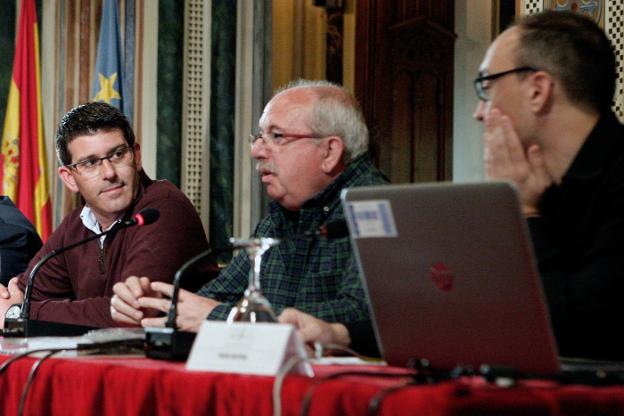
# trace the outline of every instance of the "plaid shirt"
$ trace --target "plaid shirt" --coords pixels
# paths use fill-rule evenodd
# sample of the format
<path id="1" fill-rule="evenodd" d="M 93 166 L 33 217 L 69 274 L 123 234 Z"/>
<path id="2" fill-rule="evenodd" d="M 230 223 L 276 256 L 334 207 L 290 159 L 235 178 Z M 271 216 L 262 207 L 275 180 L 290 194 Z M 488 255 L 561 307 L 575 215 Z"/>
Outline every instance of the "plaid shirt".
<path id="1" fill-rule="evenodd" d="M 298 212 L 288 211 L 275 202 L 271 202 L 269 214 L 259 222 L 254 234 L 258 237 L 275 237 L 285 239 L 282 243 L 268 250 L 263 257 L 261 268 L 261 290 L 278 315 L 285 307 L 295 307 L 326 321 L 335 322 L 349 322 L 367 319 L 369 315 L 367 302 L 349 237 L 337 239 L 288 239 L 309 230 L 316 230 L 326 222 L 344 218 L 339 194 L 343 188 L 387 183 L 387 179 L 370 162 L 367 156 L 363 155 L 354 160 L 336 180 L 313 198 L 307 201 Z M 224 302 L 213 310 L 207 319 L 226 319 L 231 309 L 241 298 L 247 286 L 250 264 L 246 253 L 242 252 L 221 272 L 218 278 L 206 284 L 196 293 Z"/>

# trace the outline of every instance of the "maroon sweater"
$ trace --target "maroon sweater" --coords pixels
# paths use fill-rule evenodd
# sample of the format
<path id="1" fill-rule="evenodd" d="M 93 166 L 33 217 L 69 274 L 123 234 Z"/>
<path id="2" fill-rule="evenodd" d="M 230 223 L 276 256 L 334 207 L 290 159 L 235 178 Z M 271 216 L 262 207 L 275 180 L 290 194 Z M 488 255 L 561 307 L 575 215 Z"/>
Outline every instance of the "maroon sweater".
<path id="1" fill-rule="evenodd" d="M 110 301 L 114 284 L 131 276 L 148 276 L 151 280 L 171 282 L 176 270 L 187 260 L 208 248 L 206 237 L 200 220 L 192 204 L 180 190 L 167 181 L 153 181 L 141 172 L 141 184 L 137 199 L 123 217 L 127 219 L 144 208 L 156 208 L 161 214 L 155 223 L 141 227 L 125 228 L 106 236 L 102 252 L 96 239 L 50 259 L 37 273 L 33 287 L 30 319 L 69 323 L 95 327 L 117 326 L 110 316 Z M 49 238 L 44 246 L 31 261 L 27 271 L 19 276 L 19 288 L 24 290 L 31 269 L 41 257 L 53 250 L 84 239 L 95 234 L 84 226 L 80 217 L 82 206 L 71 212 Z"/>

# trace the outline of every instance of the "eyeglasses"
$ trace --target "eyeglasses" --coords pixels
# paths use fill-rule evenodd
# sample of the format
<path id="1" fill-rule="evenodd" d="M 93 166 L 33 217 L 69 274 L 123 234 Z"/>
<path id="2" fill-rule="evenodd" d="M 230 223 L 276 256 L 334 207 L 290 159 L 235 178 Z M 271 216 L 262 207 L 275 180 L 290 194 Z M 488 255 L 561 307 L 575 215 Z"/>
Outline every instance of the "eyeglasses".
<path id="1" fill-rule="evenodd" d="M 309 134 L 279 133 L 273 132 L 263 133 L 265 132 L 260 132 L 256 134 L 250 134 L 249 138 L 249 142 L 252 148 L 260 139 L 264 145 L 273 145 L 277 146 L 284 145 L 295 140 L 308 138 L 319 139 L 323 137 Z M 293 140 L 286 140 L 291 139 Z"/>
<path id="2" fill-rule="evenodd" d="M 134 155 L 132 149 L 128 146 L 121 146 L 101 158 L 95 157 L 83 160 L 73 164 L 65 165 L 70 169 L 75 170 L 78 174 L 86 176 L 93 176 L 98 173 L 99 169 L 103 162 L 105 160 L 109 161 L 112 165 L 119 166 L 132 162 Z"/>
<path id="3" fill-rule="evenodd" d="M 487 101 L 491 100 L 487 92 L 489 85 L 484 85 L 484 82 L 489 81 L 493 81 L 500 78 L 513 73 L 525 72 L 529 71 L 534 72 L 539 70 L 528 66 L 524 66 L 501 72 L 485 76 L 479 76 L 473 81 L 476 93 L 479 99 L 483 101 Z"/>

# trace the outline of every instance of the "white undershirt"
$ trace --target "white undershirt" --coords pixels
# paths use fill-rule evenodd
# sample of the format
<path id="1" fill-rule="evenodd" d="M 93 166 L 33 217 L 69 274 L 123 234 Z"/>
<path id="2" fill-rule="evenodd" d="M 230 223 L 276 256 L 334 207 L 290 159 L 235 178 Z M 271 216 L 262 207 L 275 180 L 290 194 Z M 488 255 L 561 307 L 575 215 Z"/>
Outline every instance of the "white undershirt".
<path id="1" fill-rule="evenodd" d="M 89 206 L 85 205 L 80 213 L 80 217 L 84 226 L 88 229 L 92 231 L 96 234 L 103 232 L 97 219 L 92 211 Z M 121 221 L 121 219 L 117 219 L 106 229 L 108 230 Z M 100 249 L 103 245 L 106 235 L 99 238 Z"/>

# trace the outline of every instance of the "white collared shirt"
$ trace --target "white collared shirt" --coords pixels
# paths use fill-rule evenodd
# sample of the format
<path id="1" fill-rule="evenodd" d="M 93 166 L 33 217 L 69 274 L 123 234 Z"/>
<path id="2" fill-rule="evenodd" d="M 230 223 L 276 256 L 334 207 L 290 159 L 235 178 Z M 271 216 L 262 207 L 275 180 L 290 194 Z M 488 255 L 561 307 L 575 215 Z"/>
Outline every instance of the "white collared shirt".
<path id="1" fill-rule="evenodd" d="M 95 215 L 89 206 L 85 205 L 80 213 L 80 217 L 84 226 L 88 229 L 92 231 L 96 234 L 103 232 L 101 228 L 99 223 L 96 218 Z M 121 221 L 121 219 L 117 219 L 106 229 L 108 230 Z M 99 238 L 100 247 L 103 247 L 103 245 L 106 235 Z"/>

